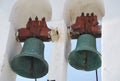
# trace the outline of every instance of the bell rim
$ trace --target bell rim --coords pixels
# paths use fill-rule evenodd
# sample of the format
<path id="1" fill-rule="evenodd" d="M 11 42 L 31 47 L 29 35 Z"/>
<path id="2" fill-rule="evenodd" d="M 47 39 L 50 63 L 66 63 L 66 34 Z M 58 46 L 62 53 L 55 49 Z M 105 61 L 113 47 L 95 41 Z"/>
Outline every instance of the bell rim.
<path id="1" fill-rule="evenodd" d="M 102 62 L 101 58 L 101 54 L 96 50 L 95 51 L 87 50 L 73 50 L 68 56 L 68 61 L 70 65 L 74 68 L 78 70 L 88 71 L 92 71 L 97 69 L 101 67 Z M 87 69 L 87 70 L 79 68 L 75 66 L 69 61 L 71 61 L 70 58 L 72 54 L 73 56 L 76 52 L 80 52 L 81 51 L 87 51 L 94 52 L 93 55 L 95 55 L 97 54 L 98 58 L 100 63 L 99 63 L 97 67 L 93 69 Z M 95 53 L 96 53 L 96 54 L 95 54 Z"/>
<path id="2" fill-rule="evenodd" d="M 40 75 L 36 77 L 32 76 L 33 77 L 29 76 L 23 76 L 25 75 L 18 72 L 20 71 L 17 71 L 12 65 L 14 60 L 15 61 L 17 58 L 22 57 L 32 57 L 32 55 L 30 56 L 31 55 L 27 55 L 21 56 L 23 55 L 19 54 L 17 55 L 9 62 L 10 64 L 11 69 L 17 74 L 24 77 L 28 78 L 32 78 L 30 79 L 35 78 L 40 78 L 44 76 L 48 73 L 48 65 L 47 61 L 40 57 L 39 58 L 37 57 L 33 57 L 36 58 L 36 59 L 41 61 L 38 62 L 42 61 L 40 62 L 44 62 L 44 67 L 45 65 L 44 69 L 46 70 L 41 74 L 43 75 L 39 74 Z M 20 55 L 20 56 L 19 57 L 19 55 Z M 40 56 L 40 55 L 39 54 L 39 56 Z M 40 59 L 41 59 L 42 60 L 40 60 Z"/>

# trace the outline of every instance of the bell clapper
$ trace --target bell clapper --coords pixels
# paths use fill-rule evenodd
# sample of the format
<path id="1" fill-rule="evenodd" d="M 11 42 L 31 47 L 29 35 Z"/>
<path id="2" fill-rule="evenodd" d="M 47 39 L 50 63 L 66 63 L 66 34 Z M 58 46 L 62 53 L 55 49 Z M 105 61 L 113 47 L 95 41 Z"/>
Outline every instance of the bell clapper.
<path id="1" fill-rule="evenodd" d="M 34 61 L 32 56 L 31 58 L 31 62 L 30 73 L 32 75 L 34 71 Z M 37 81 L 36 77 L 35 80 L 36 81 Z"/>
<path id="2" fill-rule="evenodd" d="M 33 68 L 34 64 L 33 66 L 34 62 L 33 57 L 31 57 L 31 62 L 30 73 L 32 75 L 34 71 L 34 66 Z"/>
<path id="3" fill-rule="evenodd" d="M 84 51 L 84 56 L 85 54 L 84 61 L 84 65 L 85 71 L 88 67 L 87 62 L 87 53 L 88 52 Z"/>

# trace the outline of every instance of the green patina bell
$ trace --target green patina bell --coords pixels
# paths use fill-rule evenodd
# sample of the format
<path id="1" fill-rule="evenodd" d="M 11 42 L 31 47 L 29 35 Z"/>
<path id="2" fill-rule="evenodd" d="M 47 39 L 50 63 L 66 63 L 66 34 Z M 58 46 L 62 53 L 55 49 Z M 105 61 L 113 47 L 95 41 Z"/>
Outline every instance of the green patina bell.
<path id="1" fill-rule="evenodd" d="M 45 61 L 44 56 L 44 45 L 42 41 L 36 38 L 31 38 L 27 39 L 24 43 L 24 45 L 20 54 L 16 55 L 10 62 L 10 65 L 13 71 L 19 75 L 24 77 L 31 78 L 38 78 L 42 77 L 48 73 L 48 63 Z"/>
<path id="2" fill-rule="evenodd" d="M 82 34 L 84 35 L 80 35 L 77 41 L 77 44 L 76 49 L 72 51 L 69 55 L 68 60 L 70 65 L 76 69 L 81 70 L 90 71 L 98 69 L 101 65 L 101 56 L 99 52 L 97 51 L 96 46 L 96 41 L 95 37 L 89 34 Z"/>

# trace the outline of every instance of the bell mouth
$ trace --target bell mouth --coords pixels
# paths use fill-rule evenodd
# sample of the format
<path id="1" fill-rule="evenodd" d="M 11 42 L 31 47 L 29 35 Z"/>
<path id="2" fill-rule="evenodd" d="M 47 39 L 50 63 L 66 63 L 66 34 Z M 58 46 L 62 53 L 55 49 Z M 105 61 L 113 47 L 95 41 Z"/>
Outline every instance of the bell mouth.
<path id="1" fill-rule="evenodd" d="M 12 60 L 10 62 L 11 67 L 14 72 L 21 76 L 28 78 L 38 78 L 42 77 L 48 73 L 48 64 L 45 60 L 41 58 L 42 59 L 38 58 L 40 59 L 30 56 L 18 56 L 20 55 L 17 56 Z"/>
<path id="2" fill-rule="evenodd" d="M 100 52 L 95 51 L 83 50 L 78 50 L 80 51 L 73 50 L 70 54 L 68 58 L 69 64 L 73 67 L 78 70 L 91 71 L 98 69 L 101 65 L 101 57 L 99 53 Z"/>

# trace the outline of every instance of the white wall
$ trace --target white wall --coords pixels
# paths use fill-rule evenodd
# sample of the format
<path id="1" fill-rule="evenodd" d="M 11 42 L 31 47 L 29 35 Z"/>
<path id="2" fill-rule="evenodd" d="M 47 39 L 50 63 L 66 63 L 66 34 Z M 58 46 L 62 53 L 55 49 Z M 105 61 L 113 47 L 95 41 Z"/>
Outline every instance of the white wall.
<path id="1" fill-rule="evenodd" d="M 0 81 L 15 81 L 16 78 L 16 74 L 11 70 L 9 63 L 10 58 L 12 58 L 17 54 L 20 52 L 21 48 L 21 47 L 20 43 L 16 42 L 15 37 L 15 33 L 14 35 L 15 31 L 14 29 L 11 28 L 13 27 L 9 28 L 7 32 L 4 32 L 4 34 L 0 34 L 4 36 L 5 37 L 1 37 L 2 39 L 3 44 L 2 42 L 1 44 L 2 47 L 1 47 L 0 48 L 2 48 L 3 47 L 3 49 L 4 48 L 1 56 L 2 60 L 1 58 L 2 62 L 1 60 L 1 66 L 0 71 L 1 69 L 0 74 Z M 5 27 L 9 27 L 11 25 L 5 26 L 3 25 L 4 28 L 1 30 L 5 30 Z"/>
<path id="2" fill-rule="evenodd" d="M 51 80 L 60 81 L 66 81 L 67 79 L 67 63 L 68 65 L 67 58 L 68 54 L 70 51 L 70 47 L 71 49 L 70 44 L 71 46 L 70 42 L 70 38 L 68 36 L 67 27 L 63 19 L 64 3 L 65 0 L 49 0 L 51 1 L 52 9 L 52 15 L 51 24 L 51 28 L 55 30 L 58 30 L 58 40 L 53 41 L 51 46 L 52 46 L 51 48 L 50 61 L 48 76 L 48 79 L 51 81 Z"/>
<path id="3" fill-rule="evenodd" d="M 6 40 L 8 36 L 8 29 L 9 29 L 8 25 L 9 23 L 5 21 L 7 21 L 6 16 L 7 18 L 6 14 L 3 14 L 5 13 L 1 10 L 0 12 L 1 16 L 0 14 L 0 19 L 4 19 L 0 22 L 0 27 L 1 25 L 0 29 L 1 27 L 0 32 L 0 76 L 2 71 L 3 65 L 4 53 L 5 51 L 7 40 Z M 3 31 L 4 30 L 6 31 Z"/>
<path id="4" fill-rule="evenodd" d="M 10 57 L 12 57 L 14 55 L 18 54 L 19 50 L 20 52 L 21 47 L 20 43 L 16 42 L 15 37 L 15 29 L 12 27 L 10 27 L 9 16 L 10 10 L 12 6 L 10 8 L 10 4 L 9 6 L 7 2 L 6 5 L 4 2 L 1 6 L 0 4 L 0 20 L 1 18 L 0 25 L 0 81 L 15 81 L 16 77 L 16 75 L 11 69 L 9 65 L 9 61 Z"/>
<path id="5" fill-rule="evenodd" d="M 105 2 L 105 17 L 103 19 L 102 37 L 102 57 L 103 61 L 102 70 L 102 81 L 120 81 L 120 61 L 119 63 L 120 55 L 120 11 L 119 7 L 120 9 L 120 3 L 119 5 L 120 1 L 118 0 L 104 0 Z"/>

